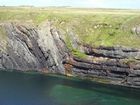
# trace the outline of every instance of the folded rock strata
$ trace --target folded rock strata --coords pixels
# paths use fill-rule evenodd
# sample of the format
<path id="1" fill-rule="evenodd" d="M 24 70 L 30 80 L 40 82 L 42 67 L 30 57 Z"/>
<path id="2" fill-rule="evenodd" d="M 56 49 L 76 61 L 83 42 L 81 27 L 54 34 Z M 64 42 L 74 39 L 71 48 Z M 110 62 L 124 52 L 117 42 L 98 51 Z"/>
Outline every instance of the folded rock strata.
<path id="1" fill-rule="evenodd" d="M 37 27 L 33 27 L 31 26 L 18 24 L 13 22 L 9 22 L 4 24 L 0 27 L 5 31 L 5 35 L 0 35 L 0 69 L 9 69 L 25 71 L 38 71 L 48 73 L 62 74 L 65 75 L 70 74 L 74 76 L 90 78 L 95 79 L 93 78 L 98 78 L 102 79 L 102 81 L 106 80 L 110 83 L 114 84 L 140 88 L 140 50 L 138 49 L 121 47 L 117 46 L 111 47 L 95 47 L 88 45 L 83 45 L 78 43 L 73 35 L 73 33 L 69 31 L 69 34 L 73 45 L 76 49 L 79 45 L 81 50 L 89 57 L 85 58 L 78 58 L 72 55 L 67 46 L 65 41 L 66 39 L 61 31 L 55 27 L 51 25 L 50 21 L 46 20 Z M 137 61 L 129 61 L 129 59 L 134 59 Z"/>

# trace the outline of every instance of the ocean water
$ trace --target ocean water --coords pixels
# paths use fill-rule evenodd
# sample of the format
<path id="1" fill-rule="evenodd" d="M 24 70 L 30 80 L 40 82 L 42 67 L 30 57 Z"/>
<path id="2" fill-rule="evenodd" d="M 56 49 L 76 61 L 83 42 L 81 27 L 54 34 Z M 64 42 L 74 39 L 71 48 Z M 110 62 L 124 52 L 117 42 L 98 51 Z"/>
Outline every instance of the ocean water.
<path id="1" fill-rule="evenodd" d="M 47 75 L 30 72 L 31 73 L 26 73 L 14 71 L 8 71 L 10 72 L 4 71 L 0 71 L 0 105 L 140 105 L 140 89 L 136 89 L 117 86 L 102 84 L 94 82 L 87 80 L 83 80 L 81 79 L 62 76 L 56 75 Z"/>

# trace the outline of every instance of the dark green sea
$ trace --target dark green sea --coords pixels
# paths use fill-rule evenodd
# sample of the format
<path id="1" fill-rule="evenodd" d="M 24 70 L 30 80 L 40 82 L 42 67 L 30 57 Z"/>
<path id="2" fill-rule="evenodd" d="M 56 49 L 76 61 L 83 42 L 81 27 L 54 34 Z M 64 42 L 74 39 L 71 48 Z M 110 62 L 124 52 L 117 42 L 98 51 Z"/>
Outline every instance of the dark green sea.
<path id="1" fill-rule="evenodd" d="M 47 75 L 29 72 L 30 73 L 26 73 L 14 71 L 9 72 L 5 71 L 0 71 L 0 105 L 140 105 L 140 89 L 136 89 L 117 86 L 102 84 L 94 82 L 87 80 L 80 79 L 62 76 L 54 75 Z"/>

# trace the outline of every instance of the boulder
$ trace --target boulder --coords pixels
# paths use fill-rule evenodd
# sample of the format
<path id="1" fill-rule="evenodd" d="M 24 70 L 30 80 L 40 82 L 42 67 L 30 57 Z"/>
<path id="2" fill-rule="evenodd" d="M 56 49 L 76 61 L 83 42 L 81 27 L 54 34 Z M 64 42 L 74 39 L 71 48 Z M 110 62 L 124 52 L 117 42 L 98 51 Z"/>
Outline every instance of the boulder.
<path id="1" fill-rule="evenodd" d="M 136 30 L 136 28 L 132 28 L 131 31 L 132 34 L 135 34 Z"/>
<path id="2" fill-rule="evenodd" d="M 135 30 L 137 35 L 139 35 L 140 33 L 140 27 L 137 27 L 139 28 L 135 28 L 137 29 Z"/>

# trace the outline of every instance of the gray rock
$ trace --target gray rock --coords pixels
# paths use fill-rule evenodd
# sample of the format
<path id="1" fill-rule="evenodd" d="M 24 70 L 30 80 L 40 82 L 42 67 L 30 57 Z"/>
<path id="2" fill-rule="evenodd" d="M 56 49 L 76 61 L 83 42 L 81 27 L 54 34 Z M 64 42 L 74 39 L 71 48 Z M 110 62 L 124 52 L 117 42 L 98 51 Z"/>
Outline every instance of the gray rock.
<path id="1" fill-rule="evenodd" d="M 106 62 L 107 67 L 108 66 L 116 66 L 117 64 L 116 60 L 114 59 L 112 59 Z"/>
<path id="2" fill-rule="evenodd" d="M 136 56 L 134 58 L 138 60 L 140 60 L 140 52 L 137 52 Z"/>
<path id="3" fill-rule="evenodd" d="M 133 76 L 131 76 L 127 78 L 127 83 L 134 86 L 140 86 L 140 77 L 137 77 L 137 75 Z"/>
<path id="4" fill-rule="evenodd" d="M 60 31 L 59 33 L 55 32 L 51 33 L 50 22 L 46 21 L 39 25 L 40 29 L 38 30 L 34 28 L 34 29 L 30 27 L 22 25 L 15 25 L 14 23 L 10 24 L 6 24 L 4 27 L 6 31 L 7 36 L 9 39 L 5 41 L 6 40 L 1 40 L 5 43 L 7 43 L 6 48 L 6 50 L 2 47 L 0 47 L 0 50 L 4 51 L 3 52 L 7 51 L 6 52 L 5 54 L 0 51 L 0 55 L 1 65 L 2 63 L 1 68 L 5 69 L 9 68 L 7 69 L 25 70 L 23 71 L 31 70 L 35 70 L 39 71 L 48 70 L 48 68 L 55 73 L 58 73 L 56 72 L 63 74 L 65 69 L 64 70 L 65 65 L 62 63 L 65 61 L 69 54 L 68 49 L 64 41 L 61 36 Z M 47 34 L 48 36 L 45 35 Z M 8 53 L 8 57 L 7 55 Z"/>
<path id="5" fill-rule="evenodd" d="M 136 28 L 136 34 L 139 35 L 140 33 L 140 27 Z"/>
<path id="6" fill-rule="evenodd" d="M 127 27 L 124 26 L 120 28 L 124 31 L 127 30 Z"/>
<path id="7" fill-rule="evenodd" d="M 131 30 L 131 34 L 135 34 L 136 32 L 136 28 L 132 28 Z"/>
<path id="8" fill-rule="evenodd" d="M 0 60 L 2 57 L 2 52 L 0 50 Z"/>
<path id="9" fill-rule="evenodd" d="M 78 48 L 79 45 L 78 44 L 75 37 L 74 36 L 72 32 L 71 31 L 69 35 L 71 40 L 72 46 L 74 48 Z"/>

